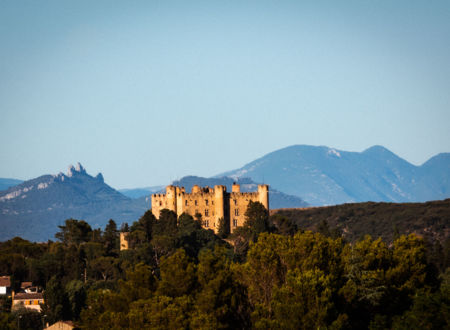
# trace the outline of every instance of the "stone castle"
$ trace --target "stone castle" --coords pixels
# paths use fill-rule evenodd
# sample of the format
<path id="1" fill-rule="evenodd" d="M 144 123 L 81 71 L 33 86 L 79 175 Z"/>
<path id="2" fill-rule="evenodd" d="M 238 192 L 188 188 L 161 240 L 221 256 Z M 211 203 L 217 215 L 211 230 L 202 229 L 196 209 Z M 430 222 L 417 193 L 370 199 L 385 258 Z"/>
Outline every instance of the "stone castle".
<path id="1" fill-rule="evenodd" d="M 231 192 L 227 192 L 225 186 L 221 185 L 217 185 L 213 188 L 207 187 L 200 188 L 197 184 L 192 187 L 191 193 L 186 193 L 184 187 L 178 187 L 170 185 L 166 187 L 166 194 L 153 194 L 151 198 L 152 212 L 156 218 L 159 218 L 162 209 L 168 209 L 174 211 L 178 217 L 184 212 L 189 214 L 194 217 L 197 213 L 201 214 L 202 226 L 206 229 L 212 229 L 217 233 L 219 226 L 219 219 L 224 218 L 229 227 L 231 232 L 237 227 L 243 225 L 245 221 L 245 212 L 250 201 L 259 202 L 269 211 L 269 186 L 264 184 L 259 186 L 257 192 L 240 192 L 240 184 L 233 184 Z"/>

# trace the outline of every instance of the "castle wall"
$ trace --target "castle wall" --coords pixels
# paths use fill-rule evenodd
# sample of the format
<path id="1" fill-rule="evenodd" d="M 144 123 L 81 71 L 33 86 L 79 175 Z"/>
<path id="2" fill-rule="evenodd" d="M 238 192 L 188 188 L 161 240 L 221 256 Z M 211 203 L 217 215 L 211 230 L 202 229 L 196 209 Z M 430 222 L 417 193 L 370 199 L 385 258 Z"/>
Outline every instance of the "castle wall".
<path id="1" fill-rule="evenodd" d="M 194 217 L 197 213 L 201 213 L 202 225 L 205 229 L 213 229 L 217 234 L 220 218 L 224 218 L 232 233 L 236 227 L 244 225 L 245 219 L 245 214 L 249 201 L 260 202 L 269 210 L 268 185 L 259 185 L 257 192 L 244 193 L 240 191 L 239 185 L 234 184 L 231 193 L 226 192 L 226 186 L 206 187 L 202 188 L 196 185 L 192 189 L 191 193 L 186 193 L 183 187 L 166 186 L 166 194 L 153 194 L 151 199 L 152 203 L 152 212 L 156 218 L 159 218 L 161 210 L 166 208 L 175 212 L 179 216 L 185 212 Z"/>

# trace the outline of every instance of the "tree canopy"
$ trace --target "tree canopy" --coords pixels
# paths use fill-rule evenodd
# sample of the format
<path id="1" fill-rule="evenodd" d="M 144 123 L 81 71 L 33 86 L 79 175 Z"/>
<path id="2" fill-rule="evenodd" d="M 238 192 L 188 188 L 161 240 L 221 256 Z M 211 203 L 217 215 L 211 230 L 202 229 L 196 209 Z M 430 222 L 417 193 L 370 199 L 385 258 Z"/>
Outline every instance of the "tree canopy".
<path id="1" fill-rule="evenodd" d="M 45 303 L 42 314 L 21 310 L 11 311 L 11 300 L 3 299 L 0 312 L 0 329 L 16 329 L 18 325 L 32 329 L 41 329 L 44 320 L 51 323 L 60 320 L 72 320 L 81 329 L 205 328 L 210 329 L 286 328 L 309 329 L 327 328 L 340 329 L 416 328 L 439 329 L 449 327 L 450 270 L 445 262 L 445 249 L 413 234 L 399 235 L 391 244 L 380 238 L 365 237 L 350 243 L 332 226 L 324 222 L 314 232 L 300 228 L 296 222 L 281 214 L 271 217 L 261 204 L 251 202 L 248 206 L 245 223 L 231 234 L 225 231 L 220 234 L 226 241 L 210 230 L 203 229 L 200 220 L 188 214 L 177 215 L 169 210 L 163 210 L 158 221 L 150 211 L 130 225 L 124 223 L 121 230 L 127 230 L 130 249 L 119 251 L 119 231 L 114 220 L 110 220 L 104 230 L 94 229 L 83 220 L 68 219 L 56 235 L 58 242 L 34 243 L 17 238 L 0 244 L 0 273 L 11 275 L 14 287 L 26 280 L 45 287 Z"/>

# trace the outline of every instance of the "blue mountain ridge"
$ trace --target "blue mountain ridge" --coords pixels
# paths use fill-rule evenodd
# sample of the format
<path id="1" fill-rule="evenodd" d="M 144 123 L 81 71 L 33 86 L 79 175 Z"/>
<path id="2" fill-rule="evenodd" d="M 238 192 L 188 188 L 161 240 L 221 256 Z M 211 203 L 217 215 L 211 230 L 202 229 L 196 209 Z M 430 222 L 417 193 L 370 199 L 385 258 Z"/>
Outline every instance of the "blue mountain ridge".
<path id="1" fill-rule="evenodd" d="M 446 153 L 435 156 L 421 166 L 416 166 L 399 157 L 387 149 L 381 146 L 374 146 L 362 152 L 349 152 L 322 146 L 294 145 L 270 153 L 238 169 L 219 174 L 215 177 L 227 176 L 237 179 L 243 177 L 248 177 L 255 181 L 265 180 L 272 188 L 301 198 L 311 205 L 330 205 L 354 202 L 374 201 L 395 202 L 422 202 L 430 200 L 438 200 L 450 197 L 449 175 L 450 171 L 450 154 Z"/>
<path id="2" fill-rule="evenodd" d="M 131 222 L 137 220 L 150 206 L 146 198 L 130 199 L 104 183 L 103 177 L 100 173 L 95 177 L 89 175 L 79 163 L 76 167 L 71 166 L 67 174 L 60 173 L 56 175 L 45 175 L 29 180 L 0 192 L 0 225 L 2 229 L 0 233 L 0 241 L 16 236 L 35 241 L 45 241 L 49 239 L 54 239 L 54 234 L 58 229 L 57 225 L 62 225 L 66 219 L 72 218 L 86 220 L 93 228 L 104 227 L 110 218 L 114 219 L 119 224 L 123 222 Z"/>
<path id="3" fill-rule="evenodd" d="M 0 178 L 0 191 L 5 190 L 13 186 L 15 186 L 22 183 L 24 181 L 22 180 L 15 179 L 9 178 Z"/>
<path id="4" fill-rule="evenodd" d="M 420 202 L 450 198 L 450 153 L 444 153 L 436 155 L 420 166 L 413 165 L 381 146 L 374 146 L 362 152 L 348 152 L 322 146 L 318 147 L 302 145 L 295 145 L 272 152 L 238 169 L 209 178 L 188 176 L 172 184 L 184 186 L 188 192 L 194 184 L 213 186 L 217 184 L 226 185 L 229 191 L 234 180 L 241 185 L 243 191 L 255 191 L 258 183 L 266 183 L 270 185 L 270 208 L 301 207 L 308 205 L 328 205 L 355 202 L 373 201 L 396 202 Z M 100 173 L 93 178 L 80 164 L 70 167 L 67 174 L 46 175 L 11 186 L 6 190 L 0 191 L 0 241 L 17 236 L 36 241 L 52 239 L 58 228 L 68 218 L 82 219 L 87 221 L 95 228 L 104 226 L 111 217 L 118 223 L 135 221 L 147 210 L 151 208 L 149 198 L 150 192 L 136 192 L 145 196 L 138 198 L 129 198 L 106 184 Z"/>

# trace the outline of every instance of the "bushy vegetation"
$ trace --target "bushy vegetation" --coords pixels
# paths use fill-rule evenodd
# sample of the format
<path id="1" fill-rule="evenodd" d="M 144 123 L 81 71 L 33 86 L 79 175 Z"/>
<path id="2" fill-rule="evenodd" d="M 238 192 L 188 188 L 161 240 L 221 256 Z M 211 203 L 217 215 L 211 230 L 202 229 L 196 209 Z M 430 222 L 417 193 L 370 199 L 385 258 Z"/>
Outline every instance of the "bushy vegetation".
<path id="1" fill-rule="evenodd" d="M 371 202 L 339 205 L 334 206 L 300 209 L 286 209 L 274 210 L 272 216 L 273 221 L 286 221 L 301 229 L 316 231 L 334 237 L 342 237 L 353 243 L 363 238 L 368 234 L 374 237 L 381 237 L 386 243 L 390 244 L 401 235 L 416 234 L 425 240 L 430 256 L 438 267 L 440 271 L 444 271 L 450 264 L 450 199 L 423 203 L 375 203 Z"/>
<path id="2" fill-rule="evenodd" d="M 387 242 L 392 242 L 397 234 L 407 234 L 414 233 L 432 240 L 438 240 L 443 244 L 450 234 L 450 199 L 439 201 L 434 201 L 423 203 L 378 203 L 372 202 L 343 204 L 334 206 L 299 209 L 285 209 L 273 210 L 273 213 L 287 218 L 303 229 L 316 230 L 321 223 L 327 222 L 329 226 L 339 229 L 347 240 L 353 242 L 358 240 L 369 234 L 375 237 L 381 237 Z"/>
<path id="3" fill-rule="evenodd" d="M 321 232 L 303 231 L 299 223 L 281 215 L 269 217 L 267 210 L 260 203 L 250 203 L 246 213 L 247 222 L 230 234 L 222 227 L 220 239 L 210 230 L 201 229 L 200 220 L 184 214 L 177 218 L 175 213 L 164 209 L 158 221 L 149 211 L 130 226 L 125 225 L 120 229 L 129 233 L 129 250 L 119 252 L 119 230 L 111 219 L 104 231 L 92 228 L 84 221 L 68 219 L 56 236 L 60 242 L 33 243 L 17 238 L 0 244 L 0 274 L 12 274 L 15 287 L 24 279 L 45 287 L 45 305 L 39 317 L 21 311 L 20 320 L 30 328 L 41 329 L 43 322 L 53 323 L 58 320 L 73 320 L 81 329 L 111 329 L 182 328 L 219 329 L 276 328 L 315 329 L 322 328 L 345 329 L 416 328 L 441 329 L 449 326 L 450 270 L 439 272 L 432 246 L 414 234 L 398 235 L 392 244 L 367 236 L 349 244 L 335 227 L 326 223 L 319 226 Z M 16 329 L 19 315 L 10 312 L 10 302 L 6 298 L 1 305 L 0 328 Z"/>

